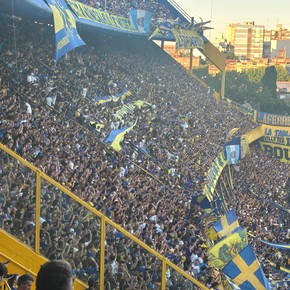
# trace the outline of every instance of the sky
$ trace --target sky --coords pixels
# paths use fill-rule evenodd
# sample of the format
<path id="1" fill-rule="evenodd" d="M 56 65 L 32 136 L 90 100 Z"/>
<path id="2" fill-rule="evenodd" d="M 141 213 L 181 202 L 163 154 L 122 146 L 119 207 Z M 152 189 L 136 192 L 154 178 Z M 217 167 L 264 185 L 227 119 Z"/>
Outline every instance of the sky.
<path id="1" fill-rule="evenodd" d="M 199 22 L 201 17 L 203 21 L 211 20 L 211 22 L 208 26 L 215 28 L 206 32 L 205 36 L 214 42 L 215 35 L 219 32 L 226 32 L 226 25 L 230 23 L 243 23 L 247 21 L 253 21 L 258 25 L 264 25 L 266 29 L 274 29 L 277 24 L 283 24 L 284 27 L 290 29 L 290 1 L 288 0 L 226 0 L 173 0 L 177 3 L 191 16 L 194 17 L 197 22 Z"/>

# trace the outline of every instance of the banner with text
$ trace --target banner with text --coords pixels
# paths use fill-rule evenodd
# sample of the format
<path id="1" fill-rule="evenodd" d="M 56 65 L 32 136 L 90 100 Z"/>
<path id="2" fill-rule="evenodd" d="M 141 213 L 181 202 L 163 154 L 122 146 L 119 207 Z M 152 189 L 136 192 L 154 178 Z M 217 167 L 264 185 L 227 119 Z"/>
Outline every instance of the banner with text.
<path id="1" fill-rule="evenodd" d="M 189 30 L 172 28 L 172 30 L 171 31 L 175 38 L 176 42 L 176 50 L 182 49 L 186 49 L 197 48 L 203 49 L 204 45 L 204 41 L 197 31 L 193 30 Z"/>
<path id="2" fill-rule="evenodd" d="M 277 115 L 264 112 L 258 112 L 257 115 L 257 122 L 260 123 L 272 125 L 279 126 L 283 126 L 290 127 L 290 116 L 281 115 Z"/>
<path id="3" fill-rule="evenodd" d="M 280 144 L 278 139 L 277 137 L 275 141 L 272 139 L 276 137 L 271 137 L 270 136 L 271 140 L 269 143 L 268 141 L 264 142 L 264 141 L 269 139 L 268 137 L 264 137 L 263 139 L 264 140 L 259 142 L 262 149 L 263 150 L 267 152 L 276 158 L 280 159 L 281 162 L 290 163 L 290 146 L 285 146 Z M 283 142 L 287 142 L 289 145 L 290 139 L 290 138 L 286 138 L 288 139 Z"/>
<path id="4" fill-rule="evenodd" d="M 104 26 L 110 27 L 112 29 L 122 30 L 125 31 L 138 33 L 138 30 L 134 28 L 134 27 L 131 22 L 130 19 L 118 16 L 112 15 L 108 13 L 94 8 L 76 1 L 72 0 L 66 0 L 79 19 L 82 19 L 94 22 Z"/>
<path id="5" fill-rule="evenodd" d="M 215 159 L 209 170 L 207 174 L 207 182 L 204 188 L 204 193 L 210 202 L 213 201 L 213 196 L 215 189 L 217 183 L 221 174 L 221 173 L 227 164 L 227 160 L 222 151 Z"/>

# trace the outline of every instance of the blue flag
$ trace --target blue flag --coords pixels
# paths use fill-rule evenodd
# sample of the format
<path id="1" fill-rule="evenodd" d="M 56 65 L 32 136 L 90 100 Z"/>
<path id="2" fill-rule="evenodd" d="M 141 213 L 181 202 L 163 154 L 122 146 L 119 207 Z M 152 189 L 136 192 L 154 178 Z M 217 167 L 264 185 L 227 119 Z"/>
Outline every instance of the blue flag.
<path id="1" fill-rule="evenodd" d="M 134 127 L 136 125 L 137 121 L 130 127 L 125 127 L 111 131 L 109 135 L 104 142 L 106 143 L 110 143 L 112 148 L 116 151 L 118 152 L 122 150 L 122 148 L 120 144 L 123 140 L 127 132 L 131 131 Z"/>
<path id="2" fill-rule="evenodd" d="M 137 29 L 139 33 L 147 33 L 149 32 L 151 17 L 152 19 L 152 14 L 151 12 L 139 9 L 135 9 L 137 10 L 131 10 L 130 13 L 130 20 L 133 26 Z"/>
<path id="3" fill-rule="evenodd" d="M 240 228 L 237 217 L 234 210 L 230 210 L 230 211 L 225 214 L 227 215 L 222 216 L 219 221 L 216 222 L 213 226 L 214 229 L 217 233 L 219 237 L 229 236 L 230 235 L 235 232 L 236 232 L 241 229 Z"/>
<path id="4" fill-rule="evenodd" d="M 62 56 L 78 46 L 85 45 L 84 41 L 80 37 L 77 31 L 76 26 L 76 22 L 74 17 L 72 13 L 67 6 L 64 0 L 46 0 L 50 7 L 53 13 L 55 34 L 56 48 L 56 61 L 58 61 Z"/>
<path id="5" fill-rule="evenodd" d="M 201 208 L 204 209 L 211 209 L 211 205 L 208 199 L 205 195 L 196 195 L 198 196 L 193 196 L 192 199 L 192 203 L 200 205 Z"/>
<path id="6" fill-rule="evenodd" d="M 268 282 L 262 269 L 259 263 L 253 250 L 249 244 L 244 249 L 240 251 L 238 255 L 237 255 L 223 268 L 222 272 L 226 275 L 238 286 L 243 290 L 245 289 L 254 290 L 270 289 Z"/>

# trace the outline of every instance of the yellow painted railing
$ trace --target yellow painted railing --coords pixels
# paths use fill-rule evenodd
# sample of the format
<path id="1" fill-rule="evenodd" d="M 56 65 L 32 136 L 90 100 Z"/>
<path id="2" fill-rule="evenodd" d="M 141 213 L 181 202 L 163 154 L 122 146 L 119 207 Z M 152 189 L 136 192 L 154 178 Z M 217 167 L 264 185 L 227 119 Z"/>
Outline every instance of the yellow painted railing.
<path id="1" fill-rule="evenodd" d="M 97 210 L 88 203 L 87 203 L 74 194 L 69 190 L 31 164 L 14 152 L 7 148 L 7 147 L 0 143 L 0 149 L 35 173 L 35 192 L 36 196 L 35 201 L 35 243 L 34 250 L 38 255 L 40 252 L 40 235 L 41 201 L 41 188 L 42 182 L 47 182 L 55 187 L 68 196 L 81 206 L 85 208 L 90 212 L 100 219 L 100 249 L 99 254 L 100 254 L 99 277 L 100 289 L 103 290 L 105 286 L 105 254 L 106 250 L 105 246 L 106 236 L 106 230 L 109 230 L 111 227 L 124 235 L 128 239 L 135 243 L 143 249 L 159 260 L 161 267 L 161 284 L 159 289 L 166 290 L 166 275 L 169 268 L 172 271 L 176 271 L 176 275 L 178 275 L 182 281 L 187 281 L 191 286 L 195 285 L 201 289 L 209 289 L 202 284 L 170 261 L 130 233 Z M 193 289 L 193 287 L 189 287 L 188 289 Z"/>
<path id="2" fill-rule="evenodd" d="M 0 282 L 0 289 L 7 290 L 11 290 L 11 288 L 10 288 L 8 283 L 6 279 Z"/>

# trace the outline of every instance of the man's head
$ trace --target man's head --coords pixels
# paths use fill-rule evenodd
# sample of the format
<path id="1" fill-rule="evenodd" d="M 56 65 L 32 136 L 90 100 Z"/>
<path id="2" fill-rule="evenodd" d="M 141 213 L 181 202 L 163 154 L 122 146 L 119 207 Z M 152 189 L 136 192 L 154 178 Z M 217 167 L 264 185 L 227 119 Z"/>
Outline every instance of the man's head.
<path id="1" fill-rule="evenodd" d="M 46 263 L 42 265 L 37 275 L 36 282 L 36 290 L 72 290 L 73 288 L 72 270 L 70 265 L 67 261 L 55 260 Z"/>
<path id="2" fill-rule="evenodd" d="M 7 268 L 5 264 L 4 263 L 0 263 L 0 280 L 1 282 L 3 278 L 7 273 Z"/>
<path id="3" fill-rule="evenodd" d="M 16 289 L 21 290 L 30 290 L 34 281 L 34 279 L 31 275 L 27 274 L 25 274 L 21 276 L 17 279 L 19 280 L 17 282 L 18 288 Z"/>

